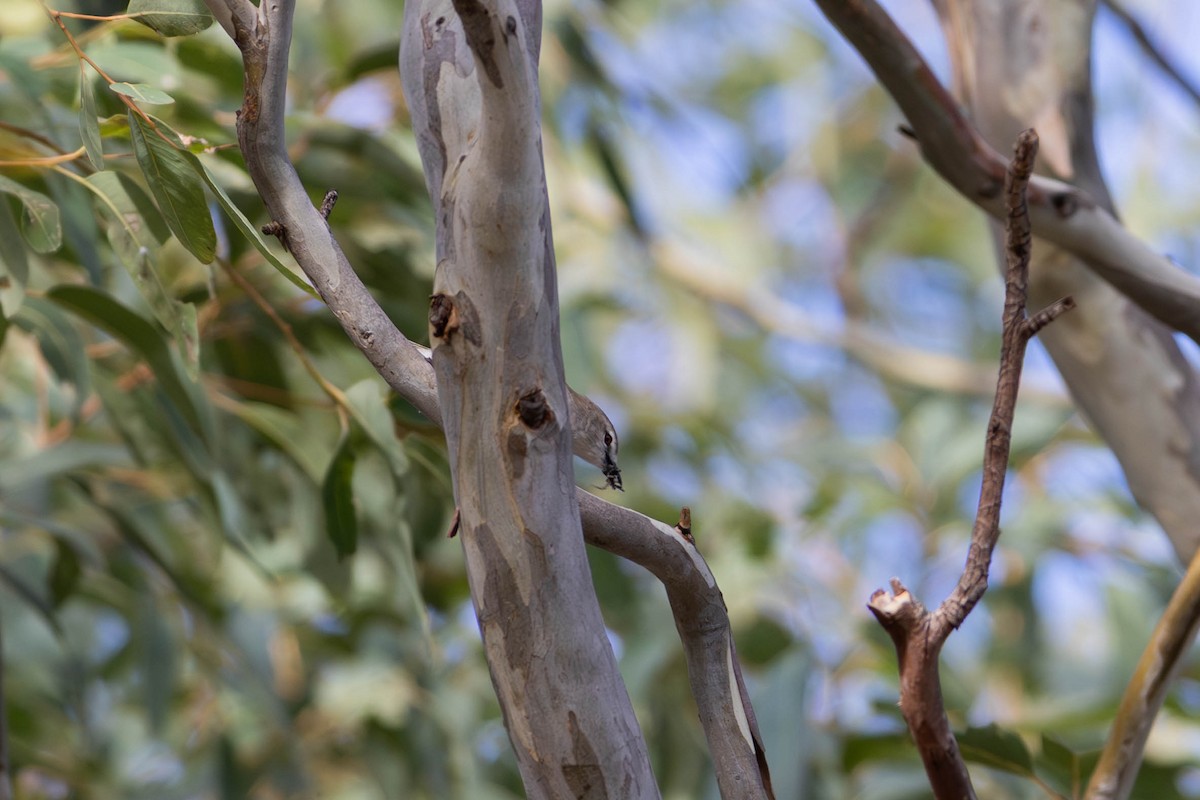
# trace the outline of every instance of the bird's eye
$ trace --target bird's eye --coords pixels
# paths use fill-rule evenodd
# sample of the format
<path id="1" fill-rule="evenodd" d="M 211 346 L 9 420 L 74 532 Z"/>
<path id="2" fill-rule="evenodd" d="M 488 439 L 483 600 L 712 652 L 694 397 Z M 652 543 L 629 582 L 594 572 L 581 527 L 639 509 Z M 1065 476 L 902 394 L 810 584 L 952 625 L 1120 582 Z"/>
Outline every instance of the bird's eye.
<path id="1" fill-rule="evenodd" d="M 613 438 L 611 434 L 605 432 L 604 437 L 604 442 L 606 446 L 610 446 L 612 444 Z"/>

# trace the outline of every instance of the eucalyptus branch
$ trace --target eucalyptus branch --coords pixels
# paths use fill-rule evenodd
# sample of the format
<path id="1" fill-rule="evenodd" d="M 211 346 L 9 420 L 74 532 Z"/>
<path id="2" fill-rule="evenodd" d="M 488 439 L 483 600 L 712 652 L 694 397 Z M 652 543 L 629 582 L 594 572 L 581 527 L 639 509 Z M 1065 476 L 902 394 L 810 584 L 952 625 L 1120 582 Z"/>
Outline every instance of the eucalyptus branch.
<path id="1" fill-rule="evenodd" d="M 963 196 L 999 220 L 1005 214 L 1002 190 L 1007 161 L 983 140 L 949 92 L 943 87 L 913 44 L 875 0 L 814 0 L 825 15 L 853 45 L 901 109 L 926 161 Z M 1091 196 L 1074 186 L 1036 175 L 1030 181 L 1027 195 L 1033 233 L 1080 258 L 1091 270 L 1159 321 L 1200 341 L 1200 280 L 1149 248 Z"/>
<path id="2" fill-rule="evenodd" d="M 1200 555 L 1193 558 L 1185 575 L 1156 626 L 1127 686 L 1099 761 L 1090 779 L 1085 798 L 1089 800 L 1120 800 L 1129 797 L 1143 759 L 1145 745 L 1154 721 L 1176 676 L 1189 652 L 1200 625 Z"/>
<path id="3" fill-rule="evenodd" d="M 437 425 L 442 424 L 433 369 L 418 349 L 390 321 L 356 275 L 321 214 L 308 197 L 287 154 L 283 134 L 283 106 L 293 2 L 262 5 L 261 19 L 245 0 L 205 0 L 215 17 L 228 19 L 227 29 L 243 54 L 245 69 L 245 101 L 238 120 L 239 142 L 251 176 L 289 250 L 351 339 L 392 389 Z M 752 708 L 737 666 L 728 615 L 715 580 L 701 555 L 673 528 L 576 488 L 585 542 L 635 562 L 655 574 L 666 588 L 687 657 L 693 691 L 703 711 L 701 719 L 726 797 L 771 797 L 762 746 Z"/>
<path id="4" fill-rule="evenodd" d="M 936 798 L 975 798 L 974 790 L 945 711 L 938 672 L 939 652 L 952 631 L 959 627 L 986 591 L 992 554 L 1000 534 L 999 522 L 1002 497 L 1011 444 L 1011 432 L 1023 359 L 1028 341 L 1048 322 L 1074 305 L 1068 297 L 1030 319 L 1025 313 L 1032 234 L 1026 192 L 1037 150 L 1037 134 L 1028 129 L 1018 137 L 1013 159 L 1008 170 L 1005 185 L 1007 271 L 999 377 L 985 443 L 982 486 L 966 563 L 955 590 L 931 613 L 896 579 L 892 579 L 892 593 L 879 590 L 870 599 L 869 608 L 896 644 L 901 682 L 900 706 L 925 767 Z"/>
<path id="5" fill-rule="evenodd" d="M 1124 3 L 1117 0 L 1103 0 L 1103 4 L 1123 23 L 1147 57 L 1156 64 L 1163 74 L 1191 99 L 1200 108 L 1200 87 L 1188 78 L 1157 42 L 1152 37 L 1136 16 L 1125 7 Z"/>

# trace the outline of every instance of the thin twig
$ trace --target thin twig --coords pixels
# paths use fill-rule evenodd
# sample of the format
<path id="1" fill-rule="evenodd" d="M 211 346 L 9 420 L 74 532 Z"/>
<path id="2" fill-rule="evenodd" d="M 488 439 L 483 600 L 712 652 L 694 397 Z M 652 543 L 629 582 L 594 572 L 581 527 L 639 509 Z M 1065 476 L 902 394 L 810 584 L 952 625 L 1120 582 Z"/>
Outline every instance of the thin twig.
<path id="1" fill-rule="evenodd" d="M 959 626 L 986 590 L 992 553 L 999 536 L 999 515 L 1011 444 L 1011 431 L 1025 348 L 1029 338 L 1025 325 L 1025 309 L 1032 238 L 1025 192 L 1031 175 L 1038 144 L 1036 133 L 1028 129 L 1019 136 L 1005 184 L 1005 196 L 1008 213 L 1006 223 L 1006 282 L 1000 367 L 993 408 L 989 422 L 983 462 L 983 479 L 966 567 L 954 591 L 939 610 L 947 632 Z"/>
<path id="2" fill-rule="evenodd" d="M 52 166 L 73 161 L 82 157 L 86 154 L 86 150 L 83 146 L 72 152 L 60 154 L 56 156 L 9 160 L 0 160 L 0 168 L 25 167 L 39 167 Z"/>
<path id="3" fill-rule="evenodd" d="M 999 522 L 1004 483 L 1010 454 L 1012 427 L 1024 354 L 1030 338 L 1043 326 L 1074 304 L 1068 297 L 1030 319 L 1025 312 L 1032 233 L 1026 193 L 1039 143 L 1033 130 L 1021 132 L 1005 180 L 1006 231 L 1006 287 L 999 375 L 985 442 L 982 485 L 968 555 L 956 588 L 931 614 L 897 579 L 892 579 L 892 594 L 879 589 L 868 605 L 897 647 L 901 682 L 901 709 L 921 757 L 936 798 L 975 798 L 974 789 L 946 715 L 938 673 L 938 659 L 942 646 L 952 631 L 959 627 L 986 591 L 991 558 L 1000 534 Z"/>
<path id="4" fill-rule="evenodd" d="M 28 139 L 35 141 L 47 148 L 61 154 L 66 151 L 59 145 L 45 136 L 35 131 L 0 120 L 0 130 L 5 130 Z"/>
<path id="5" fill-rule="evenodd" d="M 319 370 L 307 354 L 302 343 L 297 339 L 290 324 L 282 318 L 270 303 L 247 278 L 225 259 L 219 258 L 216 260 L 230 278 L 271 321 L 282 334 L 308 374 L 321 389 L 333 402 L 344 425 L 350 412 L 350 404 L 344 393 L 321 374 Z"/>
<path id="6" fill-rule="evenodd" d="M 92 59 L 85 52 L 62 20 L 63 13 L 54 9 L 46 8 L 47 13 L 60 29 L 79 59 L 84 61 L 94 69 L 110 86 L 117 82 L 110 76 Z M 173 142 L 160 132 L 154 120 L 134 102 L 132 98 L 122 94 L 116 93 L 119 100 L 134 113 L 140 117 L 166 141 L 174 146 Z"/>

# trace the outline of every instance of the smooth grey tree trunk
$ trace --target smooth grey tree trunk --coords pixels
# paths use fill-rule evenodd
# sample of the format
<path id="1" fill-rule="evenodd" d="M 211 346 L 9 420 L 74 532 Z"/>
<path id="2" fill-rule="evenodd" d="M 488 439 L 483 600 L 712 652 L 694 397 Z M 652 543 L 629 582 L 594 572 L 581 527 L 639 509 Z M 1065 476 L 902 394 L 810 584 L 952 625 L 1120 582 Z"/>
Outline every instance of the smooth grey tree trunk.
<path id="1" fill-rule="evenodd" d="M 437 221 L 437 267 L 431 311 L 431 343 L 469 579 L 493 681 L 529 797 L 657 798 L 646 749 L 603 625 L 586 558 L 573 479 L 571 438 L 560 341 L 555 266 L 541 149 L 537 57 L 540 44 L 541 4 L 524 0 L 422 0 L 406 3 L 401 70 Z"/>

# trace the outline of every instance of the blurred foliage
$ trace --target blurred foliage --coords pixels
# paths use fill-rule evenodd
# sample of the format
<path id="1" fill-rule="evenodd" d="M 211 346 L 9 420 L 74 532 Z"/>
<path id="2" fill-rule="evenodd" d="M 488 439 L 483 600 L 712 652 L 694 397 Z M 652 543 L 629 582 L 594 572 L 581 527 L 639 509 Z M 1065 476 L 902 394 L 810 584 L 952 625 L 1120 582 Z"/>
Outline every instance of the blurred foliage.
<path id="1" fill-rule="evenodd" d="M 267 220 L 235 148 L 242 73 L 235 48 L 192 0 L 132 2 L 140 21 L 61 19 L 88 63 L 35 0 L 6 0 L 0 32 L 0 604 L 11 759 L 18 798 L 508 798 L 522 795 L 479 645 L 458 543 L 445 538 L 453 506 L 440 434 L 385 387 L 294 273 L 289 255 L 257 231 Z M 932 604 L 952 586 L 966 549 L 988 403 L 986 384 L 873 357 L 872 342 L 893 342 L 988 373 L 998 348 L 999 289 L 983 220 L 922 167 L 893 106 L 807 2 L 547 2 L 543 66 L 545 147 L 559 259 L 564 353 L 572 385 L 600 400 L 621 428 L 628 506 L 670 521 L 685 503 L 730 609 L 780 797 L 916 799 L 929 793 L 896 709 L 895 654 L 863 604 L 893 574 Z M 1141 644 L 1178 573 L 1160 534 L 1136 511 L 1114 463 L 1073 414 L 1043 354 L 1033 349 L 1016 426 L 1013 471 L 990 594 L 945 650 L 944 692 L 983 797 L 1070 796 L 1083 782 Z M 314 200 L 338 188 L 332 227 L 357 270 L 405 334 L 422 342 L 432 268 L 432 219 L 394 65 L 402 9 L 384 0 L 302 2 L 293 47 L 290 149 Z M 653 578 L 605 553 L 593 553 L 593 576 L 666 798 L 716 797 L 669 610 Z M 1200 672 L 1190 667 L 1169 701 L 1136 797 L 1195 796 Z M 1200 143 L 1154 125 L 1153 94 L 1117 112 L 1104 107 L 1100 124 L 1133 113 L 1148 144 L 1123 161 L 1125 197 L 1173 151 L 1195 157 Z M 1195 253 L 1184 233 L 1200 207 L 1194 188 L 1166 210 L 1150 195 L 1129 210 L 1145 235 Z M 123 2 L 53 4 L 56 11 L 119 15 Z M 905 23 L 936 34 L 930 18 L 899 2 Z M 295 338 L 295 347 L 254 299 L 260 294 Z"/>

